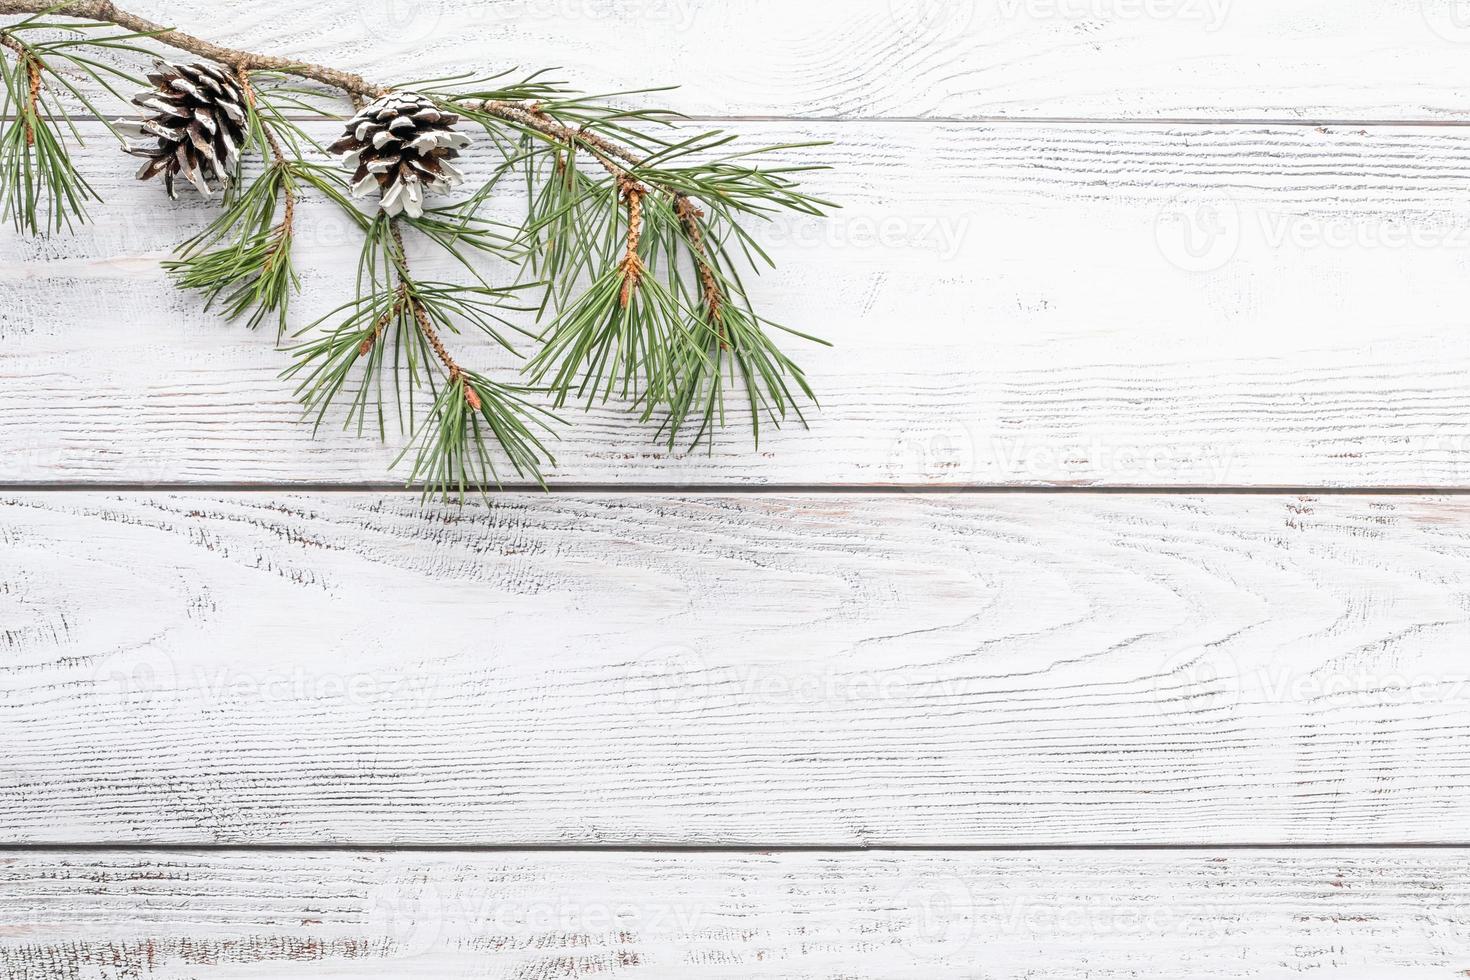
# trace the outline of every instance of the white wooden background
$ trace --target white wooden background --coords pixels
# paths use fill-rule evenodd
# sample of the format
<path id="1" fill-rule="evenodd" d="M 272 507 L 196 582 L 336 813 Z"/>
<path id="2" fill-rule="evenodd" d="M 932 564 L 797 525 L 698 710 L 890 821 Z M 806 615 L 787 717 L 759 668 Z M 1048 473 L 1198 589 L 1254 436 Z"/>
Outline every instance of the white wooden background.
<path id="1" fill-rule="evenodd" d="M 581 419 L 566 435 L 550 494 L 514 488 L 487 506 L 422 508 L 387 469 L 398 448 L 303 429 L 270 338 L 222 324 L 168 285 L 157 262 L 210 212 L 133 183 L 101 139 L 81 155 L 107 203 L 82 233 L 38 242 L 0 235 L 0 978 L 133 980 L 314 977 L 637 978 L 1449 978 L 1470 975 L 1470 143 L 1470 11 L 1455 0 L 264 0 L 128 0 L 132 10 L 229 43 L 330 62 L 380 79 L 547 64 L 589 91 L 682 83 L 667 102 L 762 140 L 832 139 L 814 189 L 846 205 L 831 221 L 779 221 L 766 236 L 781 266 L 759 288 L 772 312 L 837 344 L 802 354 L 824 399 L 810 431 L 786 430 L 753 449 L 737 431 L 710 453 L 670 454 L 616 412 Z M 336 305 L 354 253 L 348 232 L 323 220 L 304 244 L 310 309 Z"/>

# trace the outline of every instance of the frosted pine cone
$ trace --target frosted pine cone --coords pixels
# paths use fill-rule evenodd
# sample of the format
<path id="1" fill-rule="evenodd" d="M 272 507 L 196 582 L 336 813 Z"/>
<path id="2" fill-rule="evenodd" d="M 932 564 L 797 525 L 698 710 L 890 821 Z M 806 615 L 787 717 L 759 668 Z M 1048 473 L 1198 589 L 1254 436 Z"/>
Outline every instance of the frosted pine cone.
<path id="1" fill-rule="evenodd" d="M 142 133 L 144 139 L 126 141 L 127 153 L 148 159 L 136 175 L 142 181 L 162 174 L 169 195 L 176 198 L 175 178 L 182 176 L 208 199 L 212 186 L 229 186 L 246 136 L 245 96 L 239 84 L 223 68 L 209 63 L 177 64 L 158 59 L 147 76 L 156 88 L 141 92 L 131 100 L 138 107 L 154 113 L 150 118 L 118 121 L 118 125 Z"/>
<path id="2" fill-rule="evenodd" d="M 360 197 L 378 189 L 381 209 L 392 217 L 404 212 L 412 217 L 422 217 L 424 191 L 448 191 L 463 181 L 463 174 L 450 162 L 458 157 L 460 149 L 472 143 L 468 136 L 453 129 L 461 117 L 443 110 L 421 95 L 407 91 L 390 93 L 367 106 L 349 121 L 346 134 L 328 149 L 343 154 L 343 166 L 356 171 L 351 181 L 354 196 Z"/>

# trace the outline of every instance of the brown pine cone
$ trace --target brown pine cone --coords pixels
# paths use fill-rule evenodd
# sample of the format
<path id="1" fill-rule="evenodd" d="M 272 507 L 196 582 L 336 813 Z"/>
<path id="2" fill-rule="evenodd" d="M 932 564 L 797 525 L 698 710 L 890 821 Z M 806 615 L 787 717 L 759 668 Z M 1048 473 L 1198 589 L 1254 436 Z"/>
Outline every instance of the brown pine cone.
<path id="1" fill-rule="evenodd" d="M 136 106 L 154 113 L 150 118 L 117 121 L 120 126 L 142 133 L 145 139 L 126 141 L 126 152 L 147 159 L 136 175 L 142 181 L 162 174 L 169 195 L 177 198 L 175 181 L 180 175 L 208 199 L 213 185 L 226 187 L 231 183 L 246 135 L 245 95 L 240 85 L 223 68 L 209 63 L 179 64 L 158 60 L 147 76 L 156 88 L 139 93 L 132 101 Z"/>
<path id="2" fill-rule="evenodd" d="M 459 150 L 471 143 L 470 137 L 453 129 L 461 117 L 436 106 L 432 101 L 414 92 L 392 92 L 368 105 L 349 121 L 346 134 L 329 148 L 331 152 L 344 154 L 342 165 L 355 171 L 351 182 L 354 196 L 361 197 L 374 190 L 380 191 L 380 209 L 392 217 L 404 212 L 413 218 L 422 216 L 425 191 L 448 191 L 463 181 L 463 174 L 450 162 L 459 156 Z"/>

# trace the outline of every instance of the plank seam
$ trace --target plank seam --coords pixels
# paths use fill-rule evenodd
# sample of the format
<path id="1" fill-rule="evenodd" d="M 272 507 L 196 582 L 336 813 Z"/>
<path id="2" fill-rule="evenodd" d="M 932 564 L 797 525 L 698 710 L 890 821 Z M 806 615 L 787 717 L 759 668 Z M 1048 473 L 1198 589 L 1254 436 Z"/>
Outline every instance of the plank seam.
<path id="1" fill-rule="evenodd" d="M 933 495 L 1220 496 L 1470 496 L 1470 486 L 1374 486 L 1280 485 L 1264 486 L 1202 485 L 1087 485 L 926 484 L 922 485 L 844 484 L 794 484 L 560 483 L 545 487 L 535 484 L 510 484 L 484 491 L 488 497 L 534 494 L 544 496 L 596 494 L 717 496 L 790 494 L 809 495 L 858 495 L 881 496 Z M 170 483 L 0 482 L 0 494 L 42 493 L 61 494 L 126 493 L 254 494 L 258 493 L 337 494 L 370 493 L 422 497 L 424 488 L 377 482 L 349 483 Z M 480 497 L 480 490 L 469 490 L 467 498 Z"/>
<path id="2" fill-rule="evenodd" d="M 963 126 L 967 125 L 1120 126 L 1280 127 L 1439 128 L 1470 128 L 1470 119 L 1417 118 L 1405 119 L 1378 118 L 1374 119 L 1282 117 L 1101 117 L 1073 116 L 902 116 L 880 117 L 758 115 L 732 116 L 685 115 L 678 120 L 683 123 L 708 124 L 741 123 L 885 125 L 889 124 Z M 79 114 L 69 117 L 75 123 L 102 124 L 112 119 L 88 114 Z M 312 116 L 288 115 L 287 120 L 300 123 L 328 123 L 341 121 Z M 0 114 L 0 122 L 14 122 L 14 115 Z"/>
<path id="3" fill-rule="evenodd" d="M 109 842 L 0 844 L 0 856 L 40 852 L 92 853 L 105 851 L 178 853 L 183 852 L 292 853 L 324 852 L 353 853 L 403 852 L 430 853 L 590 853 L 613 854 L 777 854 L 964 853 L 1109 852 L 1316 851 L 1351 850 L 1370 851 L 1425 851 L 1470 850 L 1470 842 L 1312 842 L 1288 843 L 1116 843 L 956 844 L 934 843 L 854 845 L 791 845 L 748 843 L 716 844 L 598 844 L 518 843 L 487 845 L 452 843 L 439 844 L 382 842 L 301 844 L 172 843 Z"/>

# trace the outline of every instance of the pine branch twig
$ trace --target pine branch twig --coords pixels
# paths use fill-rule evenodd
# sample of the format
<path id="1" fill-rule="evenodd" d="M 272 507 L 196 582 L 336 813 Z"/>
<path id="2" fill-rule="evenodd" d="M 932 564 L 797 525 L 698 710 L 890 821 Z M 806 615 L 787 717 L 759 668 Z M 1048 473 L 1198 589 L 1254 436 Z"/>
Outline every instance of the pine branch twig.
<path id="1" fill-rule="evenodd" d="M 710 257 L 699 221 L 705 215 L 687 195 L 676 195 L 674 207 L 682 228 L 694 254 L 703 293 L 704 311 L 710 322 L 718 328 L 722 318 L 723 294 L 713 270 Z M 719 342 L 724 346 L 726 342 L 722 329 Z"/>
<path id="2" fill-rule="evenodd" d="M 87 0 L 58 4 L 49 0 L 0 0 L 0 15 L 51 14 L 109 23 L 140 35 L 150 35 L 161 43 L 215 62 L 230 69 L 251 72 L 270 71 L 283 72 L 330 86 L 352 94 L 375 98 L 385 91 L 355 74 L 288 58 L 259 54 L 223 46 L 152 21 L 122 9 L 110 0 Z"/>
<path id="3" fill-rule="evenodd" d="M 49 0 L 0 0 L 0 16 L 49 13 L 113 24 L 133 32 L 150 36 L 158 42 L 212 61 L 238 73 L 279 72 L 336 88 L 356 100 L 369 102 L 389 93 L 389 88 L 370 82 L 360 75 L 304 61 L 227 47 L 166 26 L 123 10 L 110 0 L 77 0 L 59 5 Z M 525 126 L 568 146 L 583 144 L 611 157 L 633 164 L 640 162 L 639 157 L 631 151 L 599 136 L 564 125 L 546 116 L 534 102 L 526 104 L 487 99 L 466 103 L 465 107 Z"/>
<path id="4" fill-rule="evenodd" d="M 633 295 L 646 269 L 639 252 L 643 228 L 643 198 L 646 192 L 637 182 L 629 180 L 623 184 L 621 193 L 626 203 L 628 219 L 625 254 L 621 268 L 623 279 L 620 295 L 620 305 L 626 309 L 630 304 Z"/>
<path id="5" fill-rule="evenodd" d="M 23 66 L 28 78 L 28 93 L 25 115 L 25 141 L 28 146 L 34 147 L 36 140 L 34 117 L 38 114 L 39 105 L 43 82 L 41 65 L 30 49 L 9 33 L 0 32 L 0 44 L 14 52 Z"/>
<path id="6" fill-rule="evenodd" d="M 421 334 L 444 368 L 451 385 L 458 383 L 467 373 L 449 353 L 439 333 L 432 323 L 423 305 L 409 290 L 407 279 L 402 277 L 399 288 L 402 302 L 411 314 Z M 406 274 L 408 267 L 407 253 L 399 223 L 396 218 L 390 225 L 391 236 L 396 250 L 396 261 L 400 267 L 401 273 Z M 482 406 L 472 387 L 465 386 L 465 399 L 473 410 L 479 411 Z"/>
<path id="7" fill-rule="evenodd" d="M 257 91 L 248 70 L 236 67 L 235 74 L 245 95 L 250 111 L 259 122 L 260 128 L 275 166 L 283 168 L 289 166 L 289 159 L 273 126 L 260 117 Z M 280 243 L 288 241 L 294 233 L 295 219 L 299 196 L 293 184 L 286 180 L 282 185 L 283 211 L 277 234 Z M 282 249 L 278 248 L 267 263 L 267 274 Z"/>

